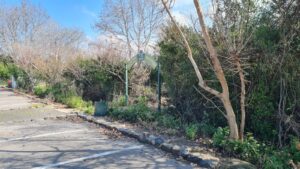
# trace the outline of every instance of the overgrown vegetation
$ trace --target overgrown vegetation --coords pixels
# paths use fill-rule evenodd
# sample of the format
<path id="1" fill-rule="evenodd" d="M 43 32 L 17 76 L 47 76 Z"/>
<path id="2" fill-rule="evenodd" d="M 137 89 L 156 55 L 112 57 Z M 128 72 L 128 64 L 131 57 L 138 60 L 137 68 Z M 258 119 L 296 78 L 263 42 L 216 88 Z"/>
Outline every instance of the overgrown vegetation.
<path id="1" fill-rule="evenodd" d="M 247 133 L 245 138 L 243 142 L 238 140 L 232 140 L 228 139 L 229 133 L 228 128 L 218 128 L 216 132 L 213 137 L 213 142 L 214 146 L 218 147 L 224 154 L 230 154 L 230 155 L 244 160 L 249 161 L 255 164 L 261 168 L 271 169 L 275 168 L 277 169 L 284 168 L 290 164 L 291 160 L 295 162 L 299 162 L 300 158 L 300 152 L 296 149 L 300 141 L 296 138 L 292 138 L 289 145 L 285 146 L 281 150 L 277 150 L 274 146 L 268 145 L 261 143 L 255 139 L 251 133 Z"/>
<path id="2" fill-rule="evenodd" d="M 8 52 L 1 56 L 0 63 L 0 81 L 5 82 L 13 76 L 17 81 L 18 87 L 34 94 L 42 98 L 47 98 L 64 104 L 71 108 L 76 108 L 90 114 L 94 112 L 93 102 L 102 100 L 109 103 L 109 116 L 115 119 L 128 121 L 132 123 L 151 124 L 158 128 L 173 130 L 168 134 L 180 134 L 185 135 L 187 139 L 194 140 L 200 137 L 212 138 L 214 146 L 225 155 L 240 158 L 251 162 L 260 168 L 273 169 L 289 168 L 294 164 L 300 163 L 300 145 L 299 141 L 300 133 L 300 49 L 299 4 L 296 0 L 284 1 L 268 1 L 261 4 L 266 6 L 260 9 L 255 5 L 259 1 L 234 1 L 224 0 L 219 2 L 220 13 L 216 13 L 208 30 L 224 72 L 230 93 L 230 100 L 236 116 L 235 122 L 240 125 L 242 117 L 241 108 L 241 80 L 233 61 L 240 60 L 243 68 L 242 72 L 245 76 L 246 94 L 245 105 L 246 119 L 244 139 L 236 140 L 229 139 L 229 132 L 226 113 L 222 101 L 199 86 L 199 80 L 189 59 L 185 43 L 173 23 L 167 23 L 161 28 L 158 46 L 160 50 L 158 58 L 161 68 L 163 87 L 163 108 L 161 112 L 157 112 L 155 108 L 156 103 L 155 92 L 156 88 L 157 70 L 151 70 L 139 63 L 129 70 L 129 103 L 127 107 L 124 95 L 126 57 L 133 57 L 133 48 L 128 49 L 132 44 L 128 39 L 125 45 L 121 43 L 117 46 L 104 44 L 94 44 L 94 54 L 81 52 L 75 47 L 79 37 L 68 37 L 70 41 L 74 38 L 74 42 L 70 46 L 67 40 L 58 44 L 67 44 L 68 53 L 64 52 L 56 42 L 49 41 L 54 47 L 46 54 L 36 47 L 16 48 L 14 52 Z M 192 55 L 205 80 L 205 84 L 218 91 L 222 91 L 221 87 L 216 78 L 209 55 L 202 33 L 198 29 L 197 24 L 192 27 L 180 27 L 190 46 Z M 103 30 L 110 20 L 106 20 L 97 26 Z M 28 51 L 37 51 L 38 55 L 19 55 Z M 236 25 L 245 21 L 251 26 Z M 58 52 L 56 56 L 51 55 L 52 50 Z M 233 53 L 240 54 L 233 60 Z M 0 42 L 0 49 L 6 46 Z M 147 86 L 141 89 L 136 86 Z M 122 23 L 119 19 L 114 23 Z M 223 25 L 226 29 L 220 29 Z M 242 48 L 240 52 L 235 51 Z M 233 16 L 238 13 L 238 17 Z M 226 17 L 221 19 L 217 17 Z"/>

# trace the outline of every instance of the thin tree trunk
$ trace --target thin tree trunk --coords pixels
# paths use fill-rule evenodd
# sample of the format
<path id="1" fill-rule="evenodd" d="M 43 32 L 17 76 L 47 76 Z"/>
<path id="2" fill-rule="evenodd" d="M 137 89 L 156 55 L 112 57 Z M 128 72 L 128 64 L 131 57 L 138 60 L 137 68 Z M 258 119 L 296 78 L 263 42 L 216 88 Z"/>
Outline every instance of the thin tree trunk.
<path id="1" fill-rule="evenodd" d="M 244 133 L 245 121 L 246 112 L 245 109 L 245 97 L 246 93 L 245 84 L 245 78 L 242 67 L 240 61 L 239 56 L 237 55 L 235 55 L 235 64 L 237 68 L 237 70 L 239 74 L 241 88 L 240 97 L 240 106 L 241 112 L 240 127 L 239 136 L 240 140 L 243 140 Z"/>
<path id="2" fill-rule="evenodd" d="M 194 5 L 196 9 L 198 17 L 202 32 L 205 43 L 210 54 L 210 57 L 213 68 L 216 75 L 221 85 L 222 89 L 222 93 L 221 97 L 218 97 L 221 99 L 227 115 L 227 119 L 230 130 L 230 138 L 233 139 L 237 140 L 239 138 L 238 129 L 237 125 L 236 118 L 229 96 L 229 90 L 226 78 L 219 60 L 215 49 L 213 45 L 212 44 L 211 39 L 205 25 L 203 14 L 201 7 L 199 3 L 199 0 L 194 0 Z"/>
<path id="3" fill-rule="evenodd" d="M 222 89 L 222 93 L 208 86 L 205 82 L 198 66 L 193 57 L 193 55 L 189 44 L 184 34 L 174 19 L 165 1 L 161 0 L 171 20 L 172 21 L 183 40 L 185 46 L 187 50 L 187 55 L 189 59 L 192 64 L 197 76 L 199 83 L 198 83 L 201 88 L 214 95 L 219 98 L 222 102 L 226 112 L 226 117 L 230 130 L 230 139 L 232 139 L 236 140 L 239 138 L 239 134 L 236 119 L 236 117 L 233 109 L 231 103 L 229 96 L 229 91 L 228 86 L 222 67 L 218 58 L 217 55 L 216 51 L 212 44 L 211 40 L 205 25 L 201 9 L 198 0 L 194 0 L 194 2 L 197 12 L 202 31 L 205 42 L 207 47 L 210 54 L 210 58 L 214 72 L 221 85 Z"/>
<path id="4" fill-rule="evenodd" d="M 226 116 L 228 124 L 230 131 L 230 136 L 228 136 L 232 139 L 238 140 L 237 139 L 239 138 L 238 127 L 236 121 L 236 117 L 230 101 L 229 96 L 230 95 L 223 94 L 223 95 L 222 99 L 221 99 L 226 112 Z"/>

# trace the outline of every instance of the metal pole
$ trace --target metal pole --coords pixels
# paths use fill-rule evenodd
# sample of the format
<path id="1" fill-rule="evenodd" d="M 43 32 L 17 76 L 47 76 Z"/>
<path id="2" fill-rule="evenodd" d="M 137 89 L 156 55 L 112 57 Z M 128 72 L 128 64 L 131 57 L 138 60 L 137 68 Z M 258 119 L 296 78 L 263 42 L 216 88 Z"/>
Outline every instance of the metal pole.
<path id="1" fill-rule="evenodd" d="M 160 71 L 160 65 L 158 61 L 158 75 L 157 73 L 158 77 L 158 84 L 157 88 L 158 98 L 158 104 L 157 111 L 160 112 L 161 112 L 161 86 Z"/>
<path id="2" fill-rule="evenodd" d="M 127 107 L 128 105 L 128 67 L 126 63 L 125 68 L 126 69 L 125 72 L 126 70 L 125 75 L 125 89 L 126 87 L 125 91 L 126 89 L 125 94 L 125 99 Z"/>

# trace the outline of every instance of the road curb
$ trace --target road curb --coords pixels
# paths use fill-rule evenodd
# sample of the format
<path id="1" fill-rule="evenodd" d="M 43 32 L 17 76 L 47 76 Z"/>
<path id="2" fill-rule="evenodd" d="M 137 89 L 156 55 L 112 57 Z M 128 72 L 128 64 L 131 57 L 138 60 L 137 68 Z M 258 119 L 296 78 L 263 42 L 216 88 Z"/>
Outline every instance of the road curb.
<path id="1" fill-rule="evenodd" d="M 199 167 L 206 168 L 216 168 L 218 167 L 220 162 L 219 158 L 215 157 L 211 159 L 208 159 L 200 155 L 196 155 L 190 152 L 188 147 L 181 147 L 177 145 L 171 144 L 166 141 L 162 137 L 153 135 L 150 134 L 145 132 L 141 133 L 125 128 L 119 127 L 114 126 L 112 123 L 101 120 L 89 115 L 86 115 L 81 113 L 77 113 L 77 116 L 81 118 L 86 121 L 91 122 L 111 130 L 115 130 L 118 131 L 124 135 L 135 139 L 142 143 L 145 143 L 156 147 L 166 152 L 170 153 L 174 155 L 182 158 L 188 161 L 198 165 Z"/>
<path id="2" fill-rule="evenodd" d="M 185 146 L 181 146 L 169 143 L 168 140 L 164 140 L 163 137 L 150 134 L 146 132 L 142 132 L 140 133 L 130 129 L 121 127 L 118 127 L 114 124 L 103 119 L 98 119 L 93 116 L 82 113 L 76 113 L 77 117 L 79 117 L 84 120 L 98 125 L 111 130 L 116 130 L 124 135 L 135 139 L 142 143 L 148 144 L 179 157 L 180 157 L 188 161 L 197 165 L 202 168 L 208 168 L 231 169 L 257 169 L 254 165 L 245 161 L 233 158 L 227 158 L 219 159 L 219 158 L 206 153 L 192 152 L 190 147 Z M 71 115 L 74 116 L 74 114 Z"/>

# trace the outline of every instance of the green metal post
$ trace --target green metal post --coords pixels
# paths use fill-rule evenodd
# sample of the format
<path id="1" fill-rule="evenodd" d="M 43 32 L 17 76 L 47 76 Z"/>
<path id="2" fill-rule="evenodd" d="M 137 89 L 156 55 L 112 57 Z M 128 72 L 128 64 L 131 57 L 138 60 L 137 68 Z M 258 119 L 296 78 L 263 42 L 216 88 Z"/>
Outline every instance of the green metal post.
<path id="1" fill-rule="evenodd" d="M 161 110 L 161 86 L 160 71 L 160 65 L 158 61 L 157 65 L 158 63 L 158 75 L 157 73 L 158 77 L 158 84 L 157 88 L 158 98 L 158 104 L 157 111 L 160 112 Z"/>
<path id="2" fill-rule="evenodd" d="M 128 67 L 126 63 L 125 68 L 126 69 L 125 72 L 126 70 L 125 75 L 125 89 L 126 87 L 125 91 L 126 89 L 125 93 L 125 97 L 126 105 L 128 105 Z"/>

